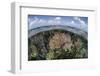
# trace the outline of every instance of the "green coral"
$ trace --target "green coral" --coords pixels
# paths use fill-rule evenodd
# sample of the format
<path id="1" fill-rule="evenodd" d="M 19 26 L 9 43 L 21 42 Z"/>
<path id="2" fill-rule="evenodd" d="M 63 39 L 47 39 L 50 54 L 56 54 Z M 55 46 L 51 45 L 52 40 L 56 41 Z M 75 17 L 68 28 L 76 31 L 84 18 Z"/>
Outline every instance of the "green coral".
<path id="1" fill-rule="evenodd" d="M 54 51 L 53 50 L 49 50 L 49 51 L 46 55 L 46 59 L 48 60 L 52 60 L 54 57 Z"/>

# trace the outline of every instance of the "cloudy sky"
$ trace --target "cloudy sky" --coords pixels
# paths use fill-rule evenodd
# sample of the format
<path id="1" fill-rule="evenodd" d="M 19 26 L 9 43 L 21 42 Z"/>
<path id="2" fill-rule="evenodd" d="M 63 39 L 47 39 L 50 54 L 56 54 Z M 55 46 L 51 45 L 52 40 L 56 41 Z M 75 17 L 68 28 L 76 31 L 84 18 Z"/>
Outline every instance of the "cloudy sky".
<path id="1" fill-rule="evenodd" d="M 88 27 L 88 17 L 72 16 L 54 16 L 40 15 L 28 15 L 28 28 L 29 30 L 35 28 L 42 26 L 46 26 L 55 25 L 68 26 L 75 27 L 81 29 L 85 31 L 87 31 Z"/>

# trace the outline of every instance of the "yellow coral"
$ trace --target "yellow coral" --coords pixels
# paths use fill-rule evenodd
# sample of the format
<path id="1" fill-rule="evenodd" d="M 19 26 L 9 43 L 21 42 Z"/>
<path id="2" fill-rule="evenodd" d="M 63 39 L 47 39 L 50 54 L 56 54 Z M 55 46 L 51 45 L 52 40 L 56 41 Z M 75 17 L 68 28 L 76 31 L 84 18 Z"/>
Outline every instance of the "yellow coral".
<path id="1" fill-rule="evenodd" d="M 71 36 L 68 34 L 57 32 L 55 32 L 53 37 L 50 39 L 49 43 L 50 49 L 61 48 L 61 47 L 64 48 L 70 48 L 71 46 Z"/>

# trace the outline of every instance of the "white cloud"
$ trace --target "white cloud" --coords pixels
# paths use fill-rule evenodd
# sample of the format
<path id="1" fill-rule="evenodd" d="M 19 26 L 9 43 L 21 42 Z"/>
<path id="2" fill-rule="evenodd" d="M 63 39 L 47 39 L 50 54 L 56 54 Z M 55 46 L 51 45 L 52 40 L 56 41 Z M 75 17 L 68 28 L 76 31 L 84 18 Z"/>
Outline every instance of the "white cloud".
<path id="1" fill-rule="evenodd" d="M 60 24 L 62 22 L 60 21 L 56 21 L 56 24 Z"/>
<path id="2" fill-rule="evenodd" d="M 55 21 L 52 20 L 48 20 L 48 24 L 51 24 Z"/>
<path id="3" fill-rule="evenodd" d="M 85 20 L 84 22 L 81 18 L 77 17 L 73 17 L 73 20 L 72 21 L 68 21 L 64 20 L 60 17 L 55 17 L 50 19 L 46 19 L 40 18 L 36 16 L 32 18 L 30 18 L 28 19 L 29 27 L 29 29 L 31 29 L 42 26 L 55 25 L 67 25 L 75 27 L 80 28 L 81 25 L 81 29 L 84 28 L 88 27 L 87 26 L 87 23 L 86 25 Z M 77 22 L 78 22 L 78 23 L 77 24 Z"/>
<path id="4" fill-rule="evenodd" d="M 39 17 L 34 17 L 34 18 L 30 20 L 29 18 L 28 22 L 29 20 L 29 29 L 35 28 L 40 26 L 47 25 L 48 21 L 43 19 L 37 18 Z"/>
<path id="5" fill-rule="evenodd" d="M 55 25 L 58 25 L 56 24 L 60 25 L 61 23 L 61 17 L 57 17 L 53 20 Z"/>
<path id="6" fill-rule="evenodd" d="M 81 18 L 77 17 L 72 18 L 80 24 L 77 24 L 76 27 L 77 27 L 84 30 L 85 31 L 87 31 L 87 27 L 88 27 L 86 23 L 85 24 L 85 20 L 84 22 Z"/>
<path id="7" fill-rule="evenodd" d="M 75 22 L 73 21 L 71 21 L 71 24 L 75 24 Z"/>
<path id="8" fill-rule="evenodd" d="M 29 18 L 28 22 L 29 20 L 29 29 L 32 29 L 34 27 L 46 25 L 56 25 L 59 24 L 57 25 L 61 24 L 61 17 L 56 17 L 53 19 L 45 20 L 47 19 L 39 19 L 38 17 L 34 17 L 31 21 Z"/>
<path id="9" fill-rule="evenodd" d="M 46 22 L 46 20 L 42 19 L 38 19 L 40 20 L 36 23 L 43 24 L 47 23 Z"/>
<path id="10" fill-rule="evenodd" d="M 79 19 L 79 21 L 82 25 L 86 25 L 86 24 L 83 20 Z"/>
<path id="11" fill-rule="evenodd" d="M 48 23 L 46 24 L 51 25 L 60 25 L 61 23 L 61 17 L 56 17 L 53 19 L 51 19 L 47 21 Z"/>
<path id="12" fill-rule="evenodd" d="M 74 20 L 78 20 L 79 18 L 78 17 L 74 17 Z"/>
<path id="13" fill-rule="evenodd" d="M 86 25 L 86 24 L 83 20 L 78 17 L 74 17 L 74 20 L 78 21 L 81 25 Z"/>
<path id="14" fill-rule="evenodd" d="M 39 20 L 37 17 L 33 17 L 35 18 L 30 22 L 29 27 L 30 27 L 37 23 Z"/>
<path id="15" fill-rule="evenodd" d="M 61 17 L 56 17 L 55 20 L 61 20 Z"/>
<path id="16" fill-rule="evenodd" d="M 59 20 L 48 20 L 48 23 L 46 24 L 50 25 L 54 25 L 61 24 L 61 21 Z"/>

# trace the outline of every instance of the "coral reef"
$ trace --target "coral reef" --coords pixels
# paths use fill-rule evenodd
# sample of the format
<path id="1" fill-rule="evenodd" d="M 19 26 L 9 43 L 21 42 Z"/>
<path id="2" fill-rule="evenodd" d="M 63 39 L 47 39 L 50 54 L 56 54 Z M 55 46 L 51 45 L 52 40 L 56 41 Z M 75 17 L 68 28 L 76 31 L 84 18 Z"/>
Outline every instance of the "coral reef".
<path id="1" fill-rule="evenodd" d="M 28 38 L 28 59 L 29 61 L 34 60 L 48 60 L 63 59 L 71 59 L 84 58 L 88 58 L 88 44 L 87 46 L 88 42 L 87 39 L 85 39 L 82 37 L 76 34 L 66 31 L 58 29 L 59 30 L 52 30 L 41 32 L 35 35 L 30 38 Z"/>

